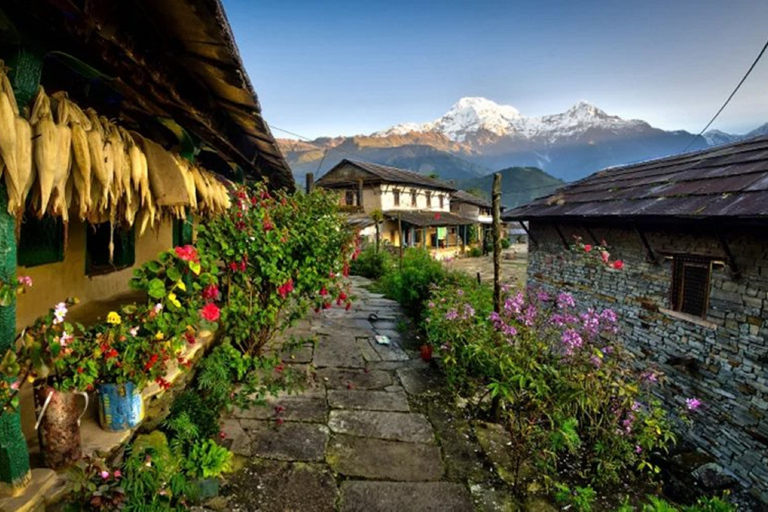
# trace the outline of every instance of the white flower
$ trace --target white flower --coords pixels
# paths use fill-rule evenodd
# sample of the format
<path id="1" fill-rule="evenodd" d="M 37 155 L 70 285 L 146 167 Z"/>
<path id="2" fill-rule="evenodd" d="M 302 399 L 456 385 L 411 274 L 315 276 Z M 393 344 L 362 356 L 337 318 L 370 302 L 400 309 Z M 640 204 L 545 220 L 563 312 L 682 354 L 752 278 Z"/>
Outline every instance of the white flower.
<path id="1" fill-rule="evenodd" d="M 63 322 L 64 319 L 68 311 L 65 302 L 60 302 L 55 306 L 54 311 L 54 316 L 53 325 Z"/>

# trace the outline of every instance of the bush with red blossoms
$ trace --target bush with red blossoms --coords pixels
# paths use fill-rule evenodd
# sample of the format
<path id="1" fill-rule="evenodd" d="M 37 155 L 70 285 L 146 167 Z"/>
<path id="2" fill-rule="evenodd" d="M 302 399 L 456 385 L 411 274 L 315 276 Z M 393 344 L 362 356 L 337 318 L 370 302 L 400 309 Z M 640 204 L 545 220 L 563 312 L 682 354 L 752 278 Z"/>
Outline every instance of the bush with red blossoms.
<path id="1" fill-rule="evenodd" d="M 349 272 L 348 262 L 355 249 L 353 236 L 339 213 L 334 197 L 321 190 L 308 194 L 291 194 L 281 191 L 268 191 L 262 183 L 252 188 L 240 187 L 234 193 L 230 212 L 198 227 L 198 245 L 200 252 L 221 261 L 223 272 L 220 287 L 222 297 L 220 327 L 224 332 L 224 338 L 244 354 L 256 356 L 275 335 L 303 315 L 310 306 L 318 310 L 331 308 L 334 303 L 347 308 L 351 299 L 341 276 Z"/>
<path id="2" fill-rule="evenodd" d="M 469 399 L 477 415 L 498 419 L 507 427 L 514 464 L 513 475 L 517 491 L 524 494 L 532 480 L 547 487 L 553 485 L 561 472 L 568 471 L 593 484 L 608 485 L 633 477 L 640 478 L 659 471 L 651 459 L 651 453 L 663 451 L 676 440 L 665 412 L 653 394 L 653 387 L 660 385 L 658 371 L 634 372 L 619 341 L 618 317 L 614 311 L 581 307 L 572 295 L 532 289 L 520 290 L 503 288 L 501 310 L 497 313 L 492 311 L 492 290 L 469 279 L 454 278 L 434 289 L 426 305 L 425 328 L 431 345 L 442 360 L 449 380 L 457 392 Z M 693 398 L 686 403 L 691 411 L 701 405 Z"/>

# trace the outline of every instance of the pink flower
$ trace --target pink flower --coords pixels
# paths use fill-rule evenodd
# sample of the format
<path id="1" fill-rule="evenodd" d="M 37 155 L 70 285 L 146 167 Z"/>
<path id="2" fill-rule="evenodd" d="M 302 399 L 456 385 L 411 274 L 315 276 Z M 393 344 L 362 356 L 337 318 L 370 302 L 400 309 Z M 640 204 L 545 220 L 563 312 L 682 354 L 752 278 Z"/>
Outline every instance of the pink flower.
<path id="1" fill-rule="evenodd" d="M 183 246 L 175 247 L 175 252 L 178 257 L 184 261 L 198 261 L 198 255 L 196 249 L 191 245 L 187 245 Z"/>
<path id="2" fill-rule="evenodd" d="M 591 252 L 592 248 L 592 245 L 587 244 L 585 245 L 584 246 L 584 251 L 587 252 Z"/>
<path id="3" fill-rule="evenodd" d="M 138 334 L 139 329 L 138 327 L 134 327 L 130 329 L 129 332 L 132 337 L 136 337 Z"/>
<path id="4" fill-rule="evenodd" d="M 32 278 L 28 276 L 19 276 L 17 280 L 19 284 L 29 287 L 32 287 L 33 281 L 32 283 Z"/>
<path id="5" fill-rule="evenodd" d="M 222 440 L 226 439 L 227 435 L 224 431 L 220 431 L 219 434 L 219 438 Z"/>
<path id="6" fill-rule="evenodd" d="M 641 446 L 637 445 L 636 444 L 635 451 L 638 454 L 642 453 L 643 450 Z"/>
<path id="7" fill-rule="evenodd" d="M 117 479 L 119 479 L 122 475 L 120 470 L 116 470 L 113 472 L 113 476 Z"/>
<path id="8" fill-rule="evenodd" d="M 201 294 L 203 299 L 208 300 L 215 300 L 219 295 L 219 290 L 216 284 L 210 284 L 203 289 Z"/>
<path id="9" fill-rule="evenodd" d="M 696 398 L 689 398 L 685 400 L 685 401 L 687 409 L 692 411 L 698 409 L 701 405 L 702 404 L 700 400 Z"/>
<path id="10" fill-rule="evenodd" d="M 613 262 L 613 268 L 619 270 L 623 269 L 624 265 L 623 261 L 621 260 L 617 260 Z"/>
<path id="11" fill-rule="evenodd" d="M 62 347 L 65 347 L 69 342 L 73 340 L 73 336 L 69 334 L 65 331 L 63 331 L 59 339 L 59 342 Z"/>
<path id="12" fill-rule="evenodd" d="M 202 318 L 210 322 L 216 322 L 220 317 L 220 309 L 213 303 L 208 303 L 200 312 Z"/>
<path id="13" fill-rule="evenodd" d="M 100 477 L 105 480 L 109 478 L 110 477 L 110 473 L 108 471 L 104 470 L 99 473 Z"/>
<path id="14" fill-rule="evenodd" d="M 601 258 L 603 262 L 607 264 L 609 262 L 610 254 L 610 253 L 606 251 L 602 251 L 601 254 Z"/>
<path id="15" fill-rule="evenodd" d="M 20 383 L 18 379 L 10 384 L 10 389 L 16 391 L 19 389 Z"/>
<path id="16" fill-rule="evenodd" d="M 161 303 L 156 303 L 153 309 L 156 315 L 157 314 L 163 310 L 163 304 Z"/>

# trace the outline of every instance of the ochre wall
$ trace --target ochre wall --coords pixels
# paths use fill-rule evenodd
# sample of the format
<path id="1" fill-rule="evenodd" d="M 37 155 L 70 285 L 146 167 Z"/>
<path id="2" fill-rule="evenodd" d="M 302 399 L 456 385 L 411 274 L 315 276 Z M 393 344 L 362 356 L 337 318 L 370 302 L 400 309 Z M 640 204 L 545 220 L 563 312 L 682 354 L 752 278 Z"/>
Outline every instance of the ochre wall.
<path id="1" fill-rule="evenodd" d="M 67 248 L 62 262 L 31 267 L 18 267 L 17 275 L 29 275 L 33 280 L 33 286 L 17 299 L 17 327 L 19 331 L 59 302 L 69 297 L 76 297 L 82 302 L 104 299 L 129 289 L 128 284 L 134 267 L 124 269 L 107 274 L 90 277 L 85 274 L 85 258 L 86 224 L 73 219 L 70 223 Z M 158 253 L 172 247 L 172 223 L 166 220 L 156 232 L 149 228 L 142 238 L 137 236 L 135 260 L 137 266 L 156 257 Z"/>

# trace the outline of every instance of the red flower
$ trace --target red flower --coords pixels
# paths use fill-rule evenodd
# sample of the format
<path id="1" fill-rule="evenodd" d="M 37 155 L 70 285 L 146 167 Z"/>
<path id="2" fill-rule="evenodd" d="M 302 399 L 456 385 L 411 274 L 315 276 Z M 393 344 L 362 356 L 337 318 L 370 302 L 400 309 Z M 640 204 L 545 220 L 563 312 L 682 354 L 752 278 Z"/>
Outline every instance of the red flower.
<path id="1" fill-rule="evenodd" d="M 345 308 L 346 311 L 349 311 L 352 305 L 352 303 L 351 302 L 347 302 Z"/>
<path id="2" fill-rule="evenodd" d="M 327 302 L 323 303 L 323 309 L 330 309 L 332 305 L 330 302 Z"/>
<path id="3" fill-rule="evenodd" d="M 166 380 L 162 377 L 159 377 L 155 379 L 155 381 L 159 386 L 161 389 L 166 390 L 170 388 L 171 387 L 171 383 Z"/>
<path id="4" fill-rule="evenodd" d="M 194 345 L 196 342 L 196 338 L 193 332 L 187 331 L 184 335 L 187 341 L 190 345 Z"/>
<path id="5" fill-rule="evenodd" d="M 349 264 L 345 262 L 344 266 L 343 267 L 342 274 L 345 276 L 343 277 L 348 277 L 349 275 L 350 268 Z"/>
<path id="6" fill-rule="evenodd" d="M 196 249 L 191 245 L 187 245 L 181 246 L 175 248 L 176 255 L 181 259 L 185 261 L 198 261 L 198 255 Z"/>
<path id="7" fill-rule="evenodd" d="M 268 191 L 262 191 L 260 195 L 261 197 L 261 199 L 267 199 L 271 198 L 271 197 Z"/>
<path id="8" fill-rule="evenodd" d="M 283 372 L 284 368 L 284 364 L 282 362 L 275 367 L 275 371 L 276 371 L 279 373 Z"/>
<path id="9" fill-rule="evenodd" d="M 213 303 L 208 303 L 200 312 L 201 316 L 207 321 L 211 322 L 215 322 L 219 319 L 220 315 L 220 309 Z"/>
<path id="10" fill-rule="evenodd" d="M 275 413 L 277 415 L 278 415 L 285 411 L 285 407 L 279 405 L 274 407 Z"/>
<path id="11" fill-rule="evenodd" d="M 80 374 L 81 374 L 85 371 L 84 370 L 82 367 L 78 367 L 77 369 L 77 373 Z"/>
<path id="12" fill-rule="evenodd" d="M 241 272 L 245 272 L 246 268 L 246 260 L 244 259 L 240 261 L 239 268 L 239 269 Z"/>
<path id="13" fill-rule="evenodd" d="M 344 301 L 348 298 L 347 294 L 343 291 L 341 293 L 340 291 L 339 298 L 343 301 Z"/>
<path id="14" fill-rule="evenodd" d="M 109 351 L 104 354 L 105 359 L 110 359 L 118 356 L 118 351 L 114 349 L 110 349 Z"/>
<path id="15" fill-rule="evenodd" d="M 326 296 L 328 294 L 327 290 L 324 285 L 319 292 L 321 296 Z"/>
<path id="16" fill-rule="evenodd" d="M 592 245 L 588 244 L 584 245 L 584 251 L 587 252 L 591 252 L 592 248 Z"/>
<path id="17" fill-rule="evenodd" d="M 278 293 L 282 298 L 286 298 L 287 295 L 292 291 L 293 291 L 294 287 L 292 278 L 289 279 L 289 280 L 282 285 L 278 287 Z"/>
<path id="18" fill-rule="evenodd" d="M 263 228 L 265 232 L 266 232 L 270 231 L 274 229 L 274 226 L 270 219 L 266 218 L 263 221 Z"/>
<path id="19" fill-rule="evenodd" d="M 202 294 L 202 298 L 206 300 L 214 300 L 218 298 L 219 294 L 219 290 L 216 284 L 210 284 L 203 289 Z"/>
<path id="20" fill-rule="evenodd" d="M 238 271 L 238 263 L 236 262 L 230 262 L 228 265 L 229 269 L 234 272 Z"/>
<path id="21" fill-rule="evenodd" d="M 227 436 L 225 432 L 224 431 L 220 431 L 219 434 L 219 438 L 222 440 L 226 439 Z"/>
<path id="22" fill-rule="evenodd" d="M 158 359 L 158 355 L 157 354 L 153 354 L 150 358 L 150 360 L 146 363 L 144 368 L 146 372 L 151 370 L 151 369 L 156 363 Z"/>
<path id="23" fill-rule="evenodd" d="M 623 269 L 624 265 L 623 261 L 621 260 L 617 260 L 613 262 L 613 268 L 619 270 Z"/>

